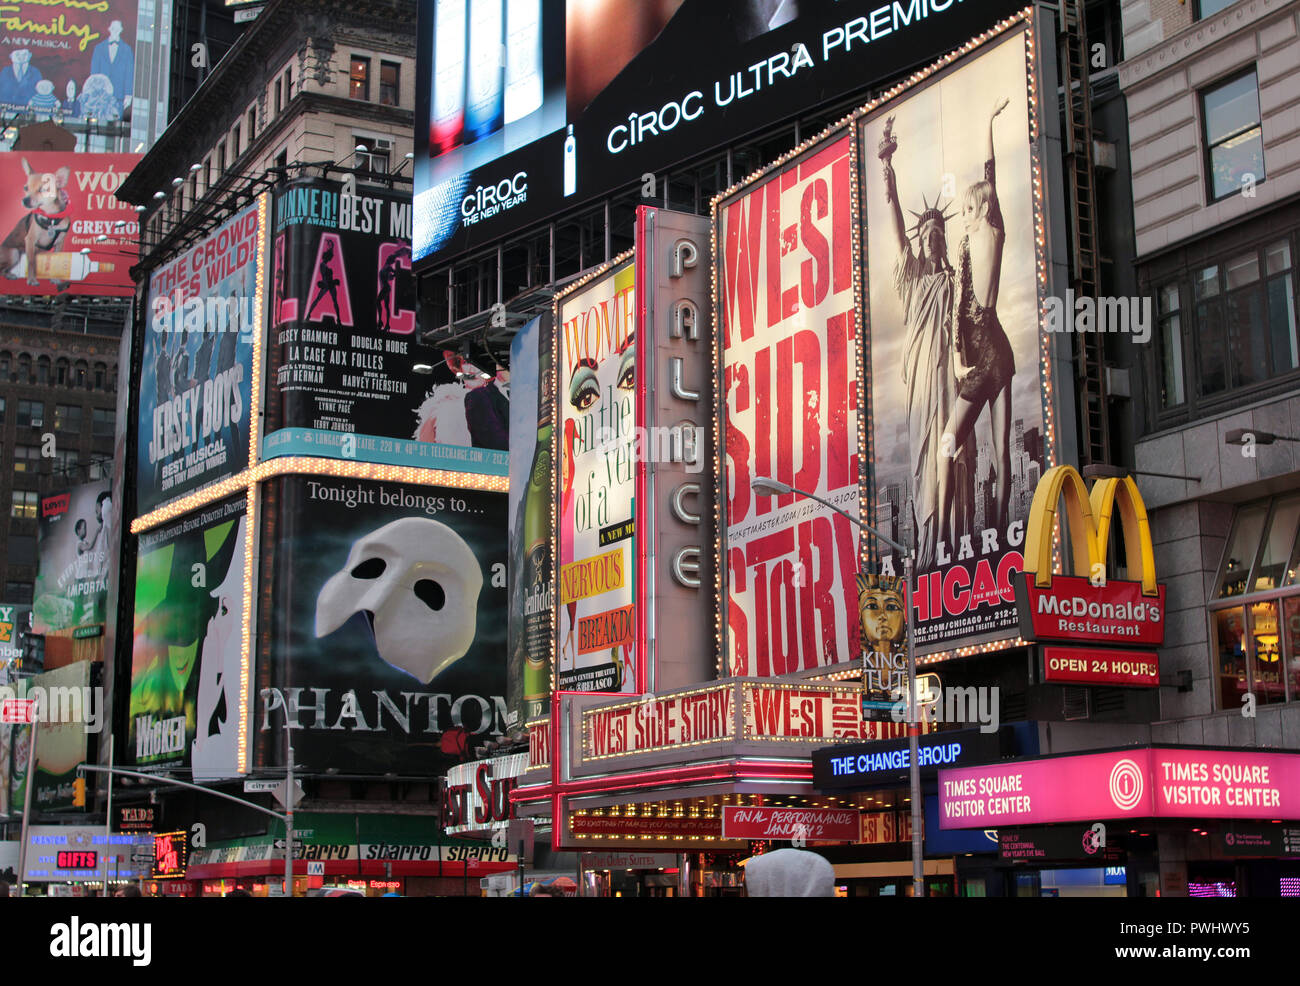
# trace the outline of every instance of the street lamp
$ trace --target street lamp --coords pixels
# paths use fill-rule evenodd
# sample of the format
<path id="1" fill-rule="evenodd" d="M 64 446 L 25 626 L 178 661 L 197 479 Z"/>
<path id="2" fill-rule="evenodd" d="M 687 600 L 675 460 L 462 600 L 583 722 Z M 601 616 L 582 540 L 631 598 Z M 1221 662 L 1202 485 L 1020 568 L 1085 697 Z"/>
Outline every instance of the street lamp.
<path id="1" fill-rule="evenodd" d="M 769 496 L 795 494 L 811 499 L 828 507 L 900 554 L 903 559 L 906 588 L 907 684 L 907 715 L 909 750 L 909 775 L 912 827 L 913 897 L 924 896 L 922 833 L 923 819 L 923 804 L 921 794 L 918 753 L 919 743 L 919 724 L 916 712 L 916 673 L 914 643 L 914 608 L 912 599 L 915 555 L 913 551 L 852 516 L 837 506 L 813 494 L 769 477 L 757 477 L 750 484 L 755 493 Z"/>

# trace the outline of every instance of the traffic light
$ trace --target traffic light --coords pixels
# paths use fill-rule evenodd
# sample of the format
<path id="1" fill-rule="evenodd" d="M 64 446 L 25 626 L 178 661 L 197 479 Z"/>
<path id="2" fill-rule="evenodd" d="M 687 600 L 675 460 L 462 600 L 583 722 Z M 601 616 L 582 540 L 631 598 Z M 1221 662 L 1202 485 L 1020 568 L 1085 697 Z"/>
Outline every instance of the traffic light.
<path id="1" fill-rule="evenodd" d="M 73 785 L 73 803 L 74 807 L 86 807 L 86 780 L 82 777 L 74 778 Z"/>

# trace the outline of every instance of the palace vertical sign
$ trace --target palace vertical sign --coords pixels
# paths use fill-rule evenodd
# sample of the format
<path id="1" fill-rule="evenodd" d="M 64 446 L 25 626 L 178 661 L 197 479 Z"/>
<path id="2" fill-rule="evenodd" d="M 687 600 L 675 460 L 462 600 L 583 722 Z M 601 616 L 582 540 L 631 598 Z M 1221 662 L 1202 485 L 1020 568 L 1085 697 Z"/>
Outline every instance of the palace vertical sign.
<path id="1" fill-rule="evenodd" d="M 852 136 L 842 132 L 717 205 L 722 405 L 720 427 L 725 456 L 722 491 L 726 538 L 724 615 L 727 674 L 768 677 L 855 659 L 860 654 L 855 581 L 858 545 L 854 524 L 830 508 L 795 494 L 774 497 L 755 494 L 750 485 L 757 477 L 771 477 L 825 499 L 857 518 L 859 511 L 859 382 L 855 362 L 860 343 L 854 287 Z"/>

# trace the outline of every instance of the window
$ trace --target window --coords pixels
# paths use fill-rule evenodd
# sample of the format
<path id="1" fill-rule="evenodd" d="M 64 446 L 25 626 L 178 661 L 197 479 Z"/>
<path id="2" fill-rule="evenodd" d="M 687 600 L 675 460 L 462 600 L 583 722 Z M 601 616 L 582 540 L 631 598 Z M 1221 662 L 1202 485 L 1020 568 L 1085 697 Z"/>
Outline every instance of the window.
<path id="1" fill-rule="evenodd" d="M 0 396 L 0 424 L 5 420 L 6 402 L 4 398 Z"/>
<path id="2" fill-rule="evenodd" d="M 4 602 L 20 605 L 31 605 L 33 597 L 33 583 L 25 582 L 10 581 L 5 583 Z"/>
<path id="3" fill-rule="evenodd" d="M 17 424 L 18 428 L 31 427 L 43 427 L 44 422 L 43 407 L 42 402 L 19 400 L 17 406 Z"/>
<path id="4" fill-rule="evenodd" d="M 9 380 L 11 373 L 11 355 L 8 351 L 0 352 L 0 380 Z"/>
<path id="5" fill-rule="evenodd" d="M 285 77 L 280 77 L 275 81 L 274 98 L 274 108 L 277 115 L 283 110 L 283 100 Z"/>
<path id="6" fill-rule="evenodd" d="M 349 98 L 369 101 L 369 59 L 354 54 L 351 59 L 349 81 Z"/>
<path id="7" fill-rule="evenodd" d="M 240 156 L 241 150 L 240 126 L 237 124 L 233 129 L 230 141 L 230 155 L 232 164 Z"/>
<path id="8" fill-rule="evenodd" d="M 1196 19 L 1203 19 L 1214 15 L 1230 6 L 1238 0 L 1196 0 Z"/>
<path id="9" fill-rule="evenodd" d="M 37 538 L 33 535 L 11 534 L 8 539 L 8 557 L 9 563 L 14 565 L 37 566 Z"/>
<path id="10" fill-rule="evenodd" d="M 115 430 L 115 411 L 97 408 L 92 410 L 92 437 L 113 437 Z"/>
<path id="11" fill-rule="evenodd" d="M 1159 381 L 1160 407 L 1164 409 L 1180 405 L 1185 401 L 1183 357 L 1183 341 L 1179 287 L 1176 283 L 1162 287 L 1157 293 L 1159 318 L 1159 337 L 1161 349 L 1161 377 Z"/>
<path id="12" fill-rule="evenodd" d="M 82 424 L 82 408 L 78 405 L 65 405 L 61 404 L 56 406 L 54 425 L 55 430 L 76 432 L 80 432 Z"/>
<path id="13" fill-rule="evenodd" d="M 13 490 L 11 494 L 11 518 L 36 520 L 37 516 L 39 495 L 36 491 Z"/>
<path id="14" fill-rule="evenodd" d="M 256 134 L 256 106 L 249 109 L 247 117 L 247 133 L 250 147 Z"/>
<path id="15" fill-rule="evenodd" d="M 34 382 L 31 355 L 22 352 L 18 357 L 17 363 L 18 381 L 21 383 L 29 383 Z"/>
<path id="16" fill-rule="evenodd" d="M 40 385 L 48 385 L 50 381 L 50 371 L 51 365 L 49 357 L 43 355 L 38 358 L 36 363 L 37 383 Z"/>
<path id="17" fill-rule="evenodd" d="M 1297 322 L 1297 284 L 1293 241 L 1280 238 L 1194 268 L 1188 275 L 1189 282 L 1166 283 L 1157 288 L 1158 332 L 1158 363 L 1156 384 L 1160 410 L 1169 410 L 1197 398 L 1218 399 L 1238 389 L 1256 386 L 1300 370 L 1300 326 Z"/>
<path id="18" fill-rule="evenodd" d="M 226 142 L 223 140 L 217 144 L 217 162 L 216 169 L 218 178 L 224 174 L 226 169 Z"/>
<path id="19" fill-rule="evenodd" d="M 87 482 L 93 482 L 111 478 L 111 474 L 112 460 L 100 457 L 95 459 L 90 462 L 87 468 Z"/>
<path id="20" fill-rule="evenodd" d="M 285 95 L 286 103 L 292 100 L 293 96 L 293 73 L 291 65 L 286 71 L 285 76 Z"/>
<path id="21" fill-rule="evenodd" d="M 52 472 L 66 480 L 70 480 L 75 477 L 79 462 L 79 454 L 76 450 L 56 449 L 53 461 Z"/>
<path id="22" fill-rule="evenodd" d="M 15 472 L 33 473 L 38 472 L 41 457 L 39 446 L 17 445 L 14 448 L 14 458 L 13 467 Z"/>
<path id="23" fill-rule="evenodd" d="M 99 390 L 104 390 L 107 382 L 107 368 L 105 364 L 97 362 L 94 366 L 94 389 Z"/>
<path id="24" fill-rule="evenodd" d="M 1252 693 L 1259 704 L 1300 701 L 1300 582 L 1296 578 L 1300 563 L 1300 494 L 1288 493 L 1263 501 L 1247 504 L 1238 509 L 1220 567 L 1215 600 L 1211 604 L 1212 641 L 1217 655 L 1219 703 L 1222 710 L 1240 710 L 1243 696 Z"/>
<path id="25" fill-rule="evenodd" d="M 1202 112 L 1207 159 L 1207 172 L 1210 201 L 1216 201 L 1241 191 L 1248 181 L 1263 182 L 1265 175 L 1256 70 L 1252 70 L 1202 93 Z"/>
<path id="26" fill-rule="evenodd" d="M 388 173 L 389 157 L 386 149 L 376 149 L 374 140 L 368 138 L 356 137 L 354 147 L 364 147 L 365 151 L 356 151 L 357 168 L 380 174 Z"/>
<path id="27" fill-rule="evenodd" d="M 379 101 L 382 105 L 395 106 L 400 106 L 400 64 L 382 61 L 380 67 Z"/>
<path id="28" fill-rule="evenodd" d="M 277 169 L 287 169 L 287 165 L 288 161 L 287 156 L 287 148 L 281 151 L 274 159 L 274 167 Z"/>
<path id="29" fill-rule="evenodd" d="M 65 358 L 60 358 L 56 361 L 55 370 L 55 384 L 65 387 L 68 383 L 69 361 Z"/>

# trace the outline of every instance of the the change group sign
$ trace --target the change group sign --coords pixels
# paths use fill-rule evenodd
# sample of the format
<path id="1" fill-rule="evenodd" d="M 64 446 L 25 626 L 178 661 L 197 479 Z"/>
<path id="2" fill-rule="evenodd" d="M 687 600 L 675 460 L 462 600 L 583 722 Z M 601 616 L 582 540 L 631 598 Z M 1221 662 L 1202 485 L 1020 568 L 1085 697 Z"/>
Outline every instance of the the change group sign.
<path id="1" fill-rule="evenodd" d="M 1091 821 L 1121 818 L 1300 818 L 1300 754 L 1231 750 L 1140 748 L 1102 753 L 1059 757 L 939 771 L 940 828 L 949 829 Z"/>

